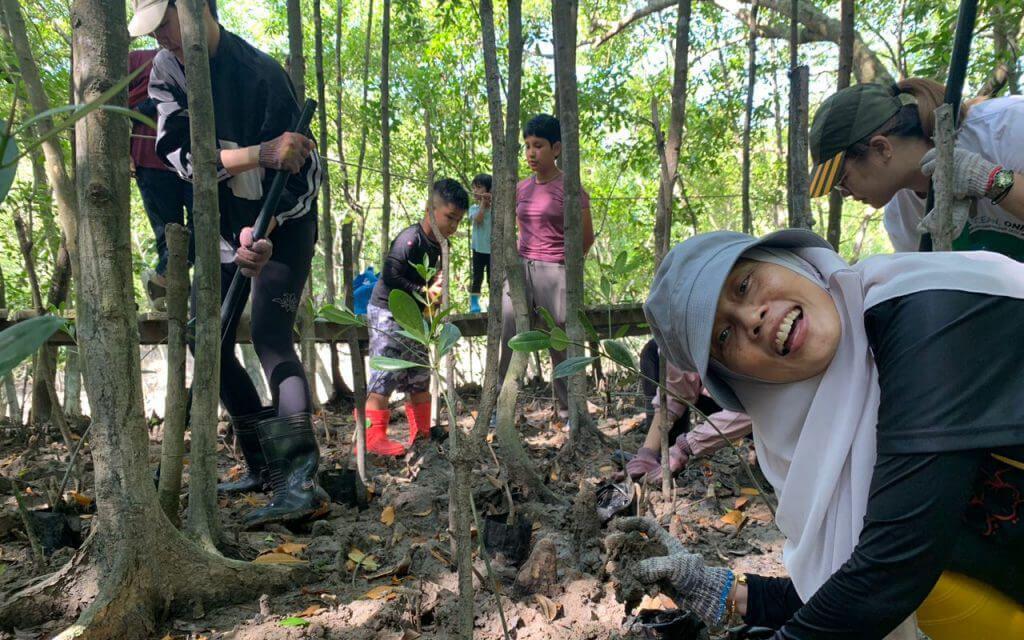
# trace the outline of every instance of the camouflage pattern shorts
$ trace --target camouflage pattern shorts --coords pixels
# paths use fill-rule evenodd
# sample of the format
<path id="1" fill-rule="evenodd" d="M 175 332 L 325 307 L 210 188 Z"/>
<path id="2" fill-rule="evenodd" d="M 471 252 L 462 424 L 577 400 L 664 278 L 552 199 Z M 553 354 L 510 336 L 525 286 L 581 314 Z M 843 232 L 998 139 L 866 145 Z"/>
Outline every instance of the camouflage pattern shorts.
<path id="1" fill-rule="evenodd" d="M 370 356 L 380 356 L 428 364 L 428 355 L 425 346 L 398 334 L 402 327 L 395 321 L 389 310 L 371 304 L 367 307 L 370 335 Z M 389 397 L 393 391 L 397 390 L 409 395 L 421 392 L 429 391 L 430 373 L 428 367 L 412 367 L 395 371 L 386 371 L 372 370 L 367 391 Z"/>

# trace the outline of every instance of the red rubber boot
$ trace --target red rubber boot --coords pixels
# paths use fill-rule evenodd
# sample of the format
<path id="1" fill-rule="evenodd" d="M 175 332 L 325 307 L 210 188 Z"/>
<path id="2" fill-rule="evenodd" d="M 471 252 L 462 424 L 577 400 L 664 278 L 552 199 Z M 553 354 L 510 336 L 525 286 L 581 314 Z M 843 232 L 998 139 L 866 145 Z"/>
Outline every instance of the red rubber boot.
<path id="1" fill-rule="evenodd" d="M 400 456 L 405 454 L 405 448 L 398 442 L 390 440 L 387 436 L 387 428 L 390 417 L 390 410 L 377 410 L 365 409 L 365 415 L 370 424 L 365 433 L 367 452 L 381 456 Z"/>
<path id="2" fill-rule="evenodd" d="M 427 401 L 419 404 L 405 404 L 405 410 L 409 424 L 410 438 L 407 446 L 410 448 L 418 437 L 429 439 L 430 435 L 431 419 L 431 402 Z"/>

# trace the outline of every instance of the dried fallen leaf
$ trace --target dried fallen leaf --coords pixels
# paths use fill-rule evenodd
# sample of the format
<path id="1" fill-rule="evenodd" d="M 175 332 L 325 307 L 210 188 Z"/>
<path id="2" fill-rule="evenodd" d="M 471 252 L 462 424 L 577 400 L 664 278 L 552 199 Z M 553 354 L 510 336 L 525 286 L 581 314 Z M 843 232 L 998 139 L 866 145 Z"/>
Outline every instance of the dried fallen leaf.
<path id="1" fill-rule="evenodd" d="M 235 505 L 244 504 L 253 507 L 260 507 L 266 504 L 266 501 L 258 498 L 252 494 L 246 494 L 236 501 Z"/>
<path id="2" fill-rule="evenodd" d="M 296 615 L 300 617 L 310 616 L 314 616 L 326 610 L 323 606 L 317 604 L 313 604 L 308 607 L 304 610 Z"/>
<path id="3" fill-rule="evenodd" d="M 674 610 L 678 608 L 673 600 L 664 594 L 659 594 L 653 597 L 646 594 L 637 606 L 636 611 L 659 611 Z"/>
<path id="4" fill-rule="evenodd" d="M 394 523 L 395 517 L 395 510 L 393 506 L 389 505 L 383 509 L 380 520 L 383 524 L 390 527 Z"/>
<path id="5" fill-rule="evenodd" d="M 384 598 L 391 600 L 397 597 L 394 587 L 389 585 L 381 585 L 376 587 L 375 587 L 363 595 L 361 599 L 365 599 L 376 600 Z"/>
<path id="6" fill-rule="evenodd" d="M 749 496 L 739 496 L 734 502 L 734 509 L 739 510 L 746 506 L 749 502 L 750 498 Z"/>
<path id="7" fill-rule="evenodd" d="M 300 553 L 306 549 L 308 545 L 290 542 L 286 542 L 277 546 L 273 551 L 277 553 L 282 553 L 291 555 L 295 555 Z"/>
<path id="8" fill-rule="evenodd" d="M 87 507 L 91 506 L 94 501 L 93 498 L 75 491 L 71 491 L 69 494 L 72 499 L 79 505 L 83 507 Z"/>
<path id="9" fill-rule="evenodd" d="M 374 556 L 366 554 L 357 548 L 353 548 L 348 555 L 348 559 L 360 566 L 367 571 L 375 571 L 379 569 L 379 564 Z"/>
<path id="10" fill-rule="evenodd" d="M 383 538 L 381 536 L 374 534 L 370 534 L 366 536 L 367 540 L 368 540 L 375 543 L 379 543 L 383 542 Z"/>
<path id="11" fill-rule="evenodd" d="M 272 552 L 261 555 L 254 560 L 253 563 L 262 564 L 306 564 L 306 562 L 292 555 L 282 553 Z"/>
<path id="12" fill-rule="evenodd" d="M 229 481 L 234 482 L 240 480 L 243 469 L 242 465 L 236 465 L 229 469 L 228 473 L 228 477 Z"/>
<path id="13" fill-rule="evenodd" d="M 546 618 L 549 622 L 555 620 L 557 617 L 561 608 L 561 604 L 556 603 L 546 596 L 539 594 L 535 594 L 534 597 L 535 601 L 539 604 Z"/>
<path id="14" fill-rule="evenodd" d="M 731 510 L 721 517 L 722 522 L 735 526 L 740 526 L 746 517 L 740 510 Z"/>
<path id="15" fill-rule="evenodd" d="M 411 515 L 418 517 L 424 517 L 428 516 L 433 513 L 433 509 L 431 508 L 427 510 L 419 513 L 414 513 Z"/>
<path id="16" fill-rule="evenodd" d="M 743 487 L 740 490 L 741 495 L 750 496 L 756 496 L 760 495 L 760 491 L 758 489 L 754 488 Z"/>

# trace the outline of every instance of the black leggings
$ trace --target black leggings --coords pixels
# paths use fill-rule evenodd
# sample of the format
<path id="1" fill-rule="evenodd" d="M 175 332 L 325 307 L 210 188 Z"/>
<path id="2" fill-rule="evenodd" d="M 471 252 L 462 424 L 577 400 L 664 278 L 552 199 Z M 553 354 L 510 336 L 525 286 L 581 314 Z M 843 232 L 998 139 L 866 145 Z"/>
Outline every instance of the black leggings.
<path id="1" fill-rule="evenodd" d="M 490 260 L 491 254 L 487 253 L 482 253 L 472 250 L 472 276 L 470 293 L 475 294 L 479 294 L 485 277 L 489 277 L 490 267 Z"/>
<path id="2" fill-rule="evenodd" d="M 291 220 L 274 230 L 270 238 L 273 243 L 272 258 L 262 269 L 259 276 L 251 281 L 252 303 L 251 330 L 252 342 L 269 384 L 273 403 L 279 417 L 284 417 L 311 410 L 310 386 L 295 349 L 293 329 L 305 282 L 309 275 L 316 242 L 317 224 L 315 210 L 301 218 Z M 253 382 L 235 354 L 235 343 L 233 339 L 222 344 L 220 374 L 220 400 L 230 415 L 239 416 L 255 413 L 263 407 Z M 232 263 L 221 264 L 221 296 L 225 296 L 237 266 Z M 241 313 L 237 314 L 227 334 L 234 338 Z"/>

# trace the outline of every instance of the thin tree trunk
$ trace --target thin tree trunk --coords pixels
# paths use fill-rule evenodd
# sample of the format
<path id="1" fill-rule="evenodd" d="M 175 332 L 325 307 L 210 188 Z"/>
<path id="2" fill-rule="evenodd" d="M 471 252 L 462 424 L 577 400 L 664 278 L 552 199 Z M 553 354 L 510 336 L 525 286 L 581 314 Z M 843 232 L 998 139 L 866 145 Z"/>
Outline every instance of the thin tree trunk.
<path id="1" fill-rule="evenodd" d="M 362 97 L 360 114 L 365 114 L 368 101 L 370 58 L 372 39 L 373 11 L 375 0 L 367 0 L 367 18 L 363 62 L 362 87 Z M 368 120 L 364 117 L 359 118 L 362 123 L 360 137 L 360 146 L 355 184 L 355 200 L 359 202 L 361 197 L 362 177 L 368 133 Z"/>
<path id="2" fill-rule="evenodd" d="M 188 256 L 189 232 L 183 225 L 169 224 L 165 228 L 168 255 L 167 268 L 167 373 L 165 410 L 158 497 L 161 508 L 170 521 L 176 525 L 180 525 L 179 511 L 186 422 L 186 330 L 188 310 Z"/>
<path id="3" fill-rule="evenodd" d="M 854 0 L 841 0 L 841 34 L 839 46 L 839 59 L 837 85 L 837 90 L 841 90 L 850 86 L 853 60 L 853 54 L 855 13 Z M 827 233 L 827 239 L 836 251 L 839 251 L 841 238 L 843 199 L 841 194 L 834 190 L 829 195 L 829 213 Z"/>
<path id="4" fill-rule="evenodd" d="M 585 336 L 578 312 L 584 309 L 584 263 L 580 171 L 579 118 L 576 71 L 576 57 L 577 43 L 576 32 L 578 4 L 576 0 L 552 0 L 552 15 L 554 42 L 556 90 L 558 98 L 558 115 L 562 132 L 562 163 L 565 185 L 564 212 L 566 284 L 566 331 L 571 342 L 566 352 L 569 358 L 585 355 L 582 346 Z M 580 372 L 569 377 L 568 384 L 569 392 L 570 438 L 575 449 L 597 434 L 587 409 L 587 378 Z"/>
<path id="5" fill-rule="evenodd" d="M 381 247 L 382 265 L 388 253 L 390 244 L 391 190 L 391 162 L 389 96 L 390 92 L 389 81 L 390 29 L 391 0 L 383 0 L 380 87 L 381 145 L 382 181 L 382 194 Z"/>
<path id="6" fill-rule="evenodd" d="M 798 49 L 799 41 L 798 27 L 799 0 L 792 0 L 790 7 L 790 39 L 789 43 L 790 63 L 789 141 L 787 173 L 789 217 L 789 227 L 811 229 L 814 223 L 808 196 L 808 171 L 807 162 L 808 144 L 807 137 L 809 68 L 805 65 L 799 65 Z"/>
<path id="7" fill-rule="evenodd" d="M 65 414 L 70 418 L 80 418 L 82 414 L 81 394 L 82 390 L 82 377 L 81 362 L 77 346 L 66 347 L 66 356 L 64 386 L 64 406 Z"/>
<path id="8" fill-rule="evenodd" d="M 196 304 L 195 358 L 192 385 L 190 469 L 187 532 L 207 549 L 214 552 L 221 536 L 216 496 L 216 449 L 220 378 L 220 292 L 219 211 L 215 143 L 216 137 L 209 62 L 202 0 L 186 0 L 178 12 L 185 55 L 185 72 L 189 105 L 191 151 L 194 171 L 193 182 L 193 204 Z"/>
<path id="9" fill-rule="evenodd" d="M 314 320 L 310 304 L 312 297 L 312 271 L 305 282 L 297 315 L 301 357 L 309 387 L 313 410 L 319 409 L 319 399 L 316 382 L 317 366 Z M 305 75 L 306 69 L 304 53 L 302 26 L 301 0 L 287 0 L 288 41 L 289 45 L 288 66 L 288 73 L 296 92 L 297 101 L 301 105 L 305 102 L 306 96 Z M 324 108 L 321 102 L 320 111 Z M 328 178 L 324 183 L 330 182 Z"/>
<path id="10" fill-rule="evenodd" d="M 365 421 L 366 379 L 365 366 L 358 338 L 353 331 L 348 341 L 353 383 L 353 392 L 357 470 L 361 480 L 367 482 L 365 459 Z M 354 198 L 350 197 L 347 168 L 344 163 L 343 110 L 343 90 L 341 56 L 341 26 L 343 22 L 343 0 L 338 0 L 337 9 L 335 37 L 336 107 L 336 141 L 339 158 L 342 162 L 343 188 L 350 206 L 364 216 L 359 201 L 358 186 Z M 355 270 L 352 241 L 352 220 L 347 215 L 342 226 L 342 243 L 344 294 L 344 304 L 349 309 L 354 309 L 354 294 L 353 285 Z M 367 79 L 370 32 L 368 26 L 365 56 L 363 86 L 363 98 L 365 107 Z M 361 173 L 363 156 L 361 152 L 358 169 Z M 369 0 L 369 10 L 371 21 L 373 0 Z M 365 134 L 367 124 L 363 118 L 363 130 Z M 365 135 L 363 141 L 365 151 Z"/>
<path id="11" fill-rule="evenodd" d="M 13 374 L 10 372 L 2 378 L 4 402 L 9 418 L 15 426 L 20 426 L 21 422 L 21 410 L 19 405 L 16 385 Z M 2 266 L 0 264 L 0 309 L 7 309 L 6 292 L 6 286 Z M 4 408 L 0 406 L 0 417 L 4 412 Z"/>
<path id="12" fill-rule="evenodd" d="M 511 481 L 526 486 L 546 502 L 560 503 L 560 499 L 546 486 L 530 460 L 515 424 L 515 409 L 522 379 L 528 363 L 528 353 L 514 352 L 496 400 L 492 397 L 497 389 L 497 370 L 501 345 L 501 310 L 503 291 L 503 279 L 506 278 L 514 309 L 517 333 L 528 331 L 530 324 L 523 277 L 516 243 L 515 224 L 515 199 L 518 164 L 518 149 L 523 43 L 520 0 L 508 0 L 508 61 L 506 114 L 502 112 L 501 74 L 498 63 L 492 0 L 481 0 L 480 7 L 490 128 L 493 183 L 492 200 L 492 246 L 488 309 L 488 328 L 484 388 L 475 428 L 489 423 L 492 407 L 497 411 L 496 434 Z"/>
<path id="13" fill-rule="evenodd" d="M 755 2 L 751 8 L 748 19 L 748 42 L 747 81 L 742 150 L 742 229 L 744 233 L 753 234 L 753 216 L 750 199 L 751 177 L 751 137 L 754 96 L 757 68 L 757 20 L 758 6 Z"/>
<path id="14" fill-rule="evenodd" d="M 264 373 L 254 347 L 251 343 L 246 343 L 238 345 L 241 354 L 243 365 L 247 373 L 253 382 L 264 406 L 269 406 L 272 399 L 266 382 Z"/>

